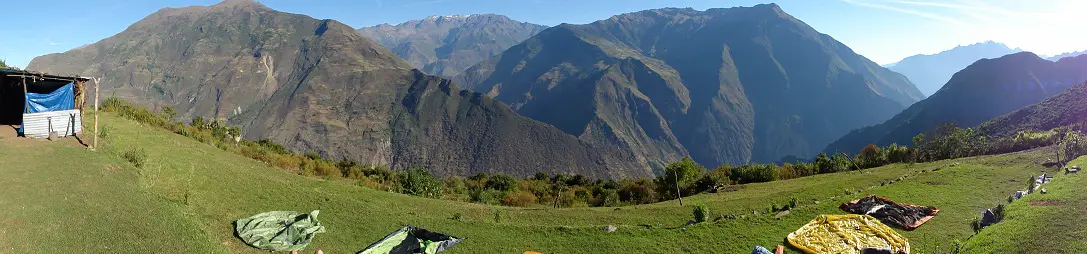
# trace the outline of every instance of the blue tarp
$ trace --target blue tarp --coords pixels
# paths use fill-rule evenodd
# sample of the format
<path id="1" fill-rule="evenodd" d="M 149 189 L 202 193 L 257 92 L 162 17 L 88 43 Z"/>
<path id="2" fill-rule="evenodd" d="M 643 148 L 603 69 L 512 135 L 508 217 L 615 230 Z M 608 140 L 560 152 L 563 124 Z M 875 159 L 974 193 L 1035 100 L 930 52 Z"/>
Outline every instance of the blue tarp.
<path id="1" fill-rule="evenodd" d="M 69 110 L 74 109 L 74 95 L 73 84 L 70 83 L 48 94 L 26 93 L 26 100 L 27 104 L 24 113 L 33 113 L 54 111 Z"/>
<path id="2" fill-rule="evenodd" d="M 25 96 L 26 103 L 24 113 L 34 113 L 54 111 L 69 110 L 74 109 L 74 85 L 70 83 L 48 94 L 26 93 Z M 21 124 L 18 132 L 23 133 L 23 127 Z"/>

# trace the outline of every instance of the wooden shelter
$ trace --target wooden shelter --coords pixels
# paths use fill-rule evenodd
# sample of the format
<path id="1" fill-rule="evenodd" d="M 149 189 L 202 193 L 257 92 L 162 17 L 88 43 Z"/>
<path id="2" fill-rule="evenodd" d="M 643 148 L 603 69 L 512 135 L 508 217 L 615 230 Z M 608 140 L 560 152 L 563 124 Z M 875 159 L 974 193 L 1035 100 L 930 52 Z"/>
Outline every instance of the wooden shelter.
<path id="1" fill-rule="evenodd" d="M 5 125 L 13 129 L 21 136 L 42 138 L 53 136 L 59 137 L 76 135 L 82 132 L 81 113 L 85 100 L 87 78 L 71 76 L 61 76 L 8 68 L 0 68 L 0 125 Z M 34 103 L 49 100 L 50 106 Z M 52 95 L 64 95 L 60 96 L 44 97 Z M 54 105 L 63 105 L 58 108 Z"/>

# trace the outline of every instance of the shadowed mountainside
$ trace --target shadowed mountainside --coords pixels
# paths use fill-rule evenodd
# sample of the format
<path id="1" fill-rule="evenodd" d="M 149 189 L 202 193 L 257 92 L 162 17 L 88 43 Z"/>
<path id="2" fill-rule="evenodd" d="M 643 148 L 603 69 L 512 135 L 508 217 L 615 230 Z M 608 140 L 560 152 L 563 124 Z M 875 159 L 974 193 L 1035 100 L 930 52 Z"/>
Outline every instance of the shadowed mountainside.
<path id="1" fill-rule="evenodd" d="M 346 158 L 369 164 L 385 164 L 395 168 L 424 167 L 440 175 L 467 175 L 483 172 L 502 172 L 525 176 L 538 172 L 565 172 L 603 178 L 652 176 L 649 166 L 636 161 L 631 153 L 614 146 L 589 144 L 550 126 L 519 115 L 503 104 L 480 94 L 460 90 L 448 81 L 412 70 L 409 64 L 348 26 L 332 20 L 318 20 L 302 15 L 278 12 L 248 0 L 231 0 L 212 6 L 163 9 L 134 24 L 124 31 L 91 45 L 66 52 L 38 57 L 30 63 L 29 69 L 48 72 L 103 77 L 103 97 L 117 97 L 147 105 L 174 107 L 182 119 L 197 117 L 223 119 L 243 127 L 247 139 L 269 139 L 298 152 L 314 152 L 335 160 Z"/>
<path id="2" fill-rule="evenodd" d="M 467 70 L 455 79 L 467 89 L 487 94 L 510 105 L 521 114 L 553 125 L 592 144 L 611 144 L 635 151 L 638 157 L 657 165 L 688 155 L 703 165 L 735 164 L 775 161 L 786 156 L 811 157 L 827 144 L 850 130 L 882 121 L 924 97 L 905 77 L 875 64 L 829 36 L 818 32 L 773 4 L 701 11 L 690 9 L 659 9 L 624 14 L 585 25 L 564 24 L 550 28 L 493 58 Z"/>

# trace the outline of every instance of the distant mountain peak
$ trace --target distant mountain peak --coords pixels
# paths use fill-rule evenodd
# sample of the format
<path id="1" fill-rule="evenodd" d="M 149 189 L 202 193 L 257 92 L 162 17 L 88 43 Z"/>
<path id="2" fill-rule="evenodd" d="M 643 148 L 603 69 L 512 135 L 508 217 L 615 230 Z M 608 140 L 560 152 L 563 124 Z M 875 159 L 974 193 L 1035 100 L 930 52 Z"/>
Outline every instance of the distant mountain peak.
<path id="1" fill-rule="evenodd" d="M 357 29 L 361 34 L 374 40 L 393 51 L 397 55 L 411 63 L 413 67 L 430 74 L 447 77 L 453 77 L 461 71 L 502 51 L 545 29 L 545 26 L 516 21 L 502 15 L 492 14 L 470 14 L 468 15 L 436 15 L 417 20 L 409 20 L 396 25 L 385 24 Z"/>
<path id="2" fill-rule="evenodd" d="M 903 59 L 887 67 L 908 77 L 926 96 L 933 94 L 947 83 L 954 73 L 981 59 L 996 58 L 1009 54 L 1021 52 L 1019 48 L 1010 48 L 1003 43 L 992 41 L 986 41 L 965 45 L 959 45 L 953 48 L 933 54 L 918 54 Z"/>
<path id="3" fill-rule="evenodd" d="M 270 9 L 266 6 L 260 3 L 253 0 L 225 0 L 217 4 L 211 6 L 214 7 L 254 7 Z"/>

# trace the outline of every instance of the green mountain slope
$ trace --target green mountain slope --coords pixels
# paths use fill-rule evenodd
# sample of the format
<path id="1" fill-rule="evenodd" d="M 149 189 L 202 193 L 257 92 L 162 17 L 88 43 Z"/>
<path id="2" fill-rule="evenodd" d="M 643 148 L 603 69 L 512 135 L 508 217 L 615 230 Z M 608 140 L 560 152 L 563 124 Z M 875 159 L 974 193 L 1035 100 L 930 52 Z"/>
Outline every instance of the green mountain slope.
<path id="1" fill-rule="evenodd" d="M 786 156 L 808 157 L 851 129 L 880 122 L 924 97 L 905 77 L 877 65 L 827 35 L 820 33 L 781 10 L 776 4 L 744 8 L 712 9 L 703 12 L 690 9 L 657 9 L 625 14 L 585 25 L 565 24 L 553 27 L 462 73 L 456 80 L 467 89 L 487 94 L 510 105 L 521 114 L 553 125 L 594 144 L 614 144 L 634 151 L 639 157 L 651 161 L 672 161 L 687 154 L 701 164 L 712 165 L 775 161 Z"/>
<path id="2" fill-rule="evenodd" d="M 1087 57 L 1066 58 L 1056 62 L 1047 61 L 1030 52 L 1022 52 L 994 59 L 986 59 L 980 60 L 955 74 L 943 88 L 931 97 L 917 103 L 883 123 L 855 130 L 829 145 L 824 151 L 829 152 L 857 152 L 867 144 L 888 145 L 892 143 L 905 144 L 912 144 L 911 138 L 920 133 L 924 133 L 943 123 L 954 122 L 960 127 L 972 127 L 993 118 L 1032 104 L 1059 93 L 1071 86 L 1087 80 Z"/>
<path id="3" fill-rule="evenodd" d="M 312 178 L 295 175 L 164 130 L 149 127 L 107 113 L 101 117 L 102 128 L 110 130 L 95 153 L 68 139 L 58 142 L 9 138 L 0 139 L 0 192 L 0 203 L 10 208 L 0 218 L 0 241 L 10 252 L 134 252 L 263 253 L 242 244 L 232 235 L 231 221 L 269 210 L 321 211 L 319 218 L 329 231 L 319 235 L 306 253 L 320 247 L 328 253 L 354 253 L 406 223 L 467 238 L 448 253 L 514 253 L 532 250 L 547 253 L 607 253 L 748 252 L 755 245 L 781 245 L 786 235 L 820 214 L 839 214 L 837 204 L 875 193 L 898 201 L 940 207 L 942 212 L 916 231 L 898 231 L 910 240 L 915 252 L 947 251 L 954 239 L 964 239 L 972 233 L 968 221 L 981 209 L 1005 202 L 1007 193 L 1024 187 L 1023 176 L 1041 173 L 1035 162 L 1050 157 L 1053 152 L 1044 150 L 909 165 L 897 164 L 873 169 L 821 175 L 769 183 L 749 184 L 736 191 L 688 197 L 683 208 L 674 201 L 627 207 L 550 209 L 545 207 L 511 208 L 423 198 L 368 189 L 349 181 Z M 677 229 L 691 218 L 691 203 L 705 204 L 714 216 L 727 215 L 737 216 Z M 122 153 L 139 148 L 147 153 L 145 166 L 138 168 L 121 158 Z M 765 212 L 772 206 L 785 204 L 795 197 L 800 206 L 779 219 Z M 1025 245 L 1029 252 L 1083 251 L 1065 246 Z M 608 224 L 618 226 L 618 232 L 608 233 L 600 229 Z M 730 236 L 728 241 L 705 241 L 723 236 Z"/>
<path id="4" fill-rule="evenodd" d="M 1022 131 L 1045 131 L 1064 126 L 1087 123 L 1087 85 L 1079 84 L 1067 89 L 1061 93 L 1034 104 L 995 118 L 978 125 L 977 129 L 981 134 L 991 137 L 1008 137 Z"/>
<path id="5" fill-rule="evenodd" d="M 412 71 L 409 64 L 346 25 L 330 20 L 317 20 L 306 16 L 279 12 L 248 0 L 231 0 L 216 5 L 161 10 L 134 24 L 123 32 L 88 46 L 62 53 L 38 57 L 30 63 L 29 69 L 47 72 L 103 77 L 103 97 L 114 96 L 146 105 L 175 107 L 182 119 L 197 117 L 224 119 L 243 128 L 247 139 L 270 139 L 298 152 L 315 152 L 332 159 L 351 159 L 361 163 L 389 165 L 395 168 L 423 167 L 442 175 L 469 175 L 481 172 L 503 172 L 524 176 L 539 172 L 566 172 L 601 178 L 642 177 L 651 175 L 650 167 L 619 147 L 589 144 L 545 124 L 520 116 L 501 103 L 475 93 L 460 90 L 445 80 Z"/>
<path id="6" fill-rule="evenodd" d="M 546 28 L 545 26 L 512 20 L 505 16 L 492 14 L 478 14 L 473 15 L 433 16 L 420 20 L 413 20 L 395 25 L 385 24 L 357 29 L 363 35 L 380 43 L 391 50 L 397 55 L 411 63 L 413 67 L 430 74 L 451 78 L 473 65 L 483 61 L 536 34 Z"/>

